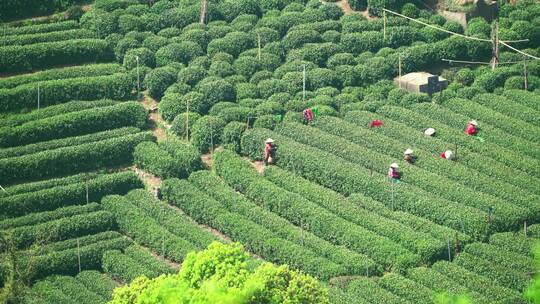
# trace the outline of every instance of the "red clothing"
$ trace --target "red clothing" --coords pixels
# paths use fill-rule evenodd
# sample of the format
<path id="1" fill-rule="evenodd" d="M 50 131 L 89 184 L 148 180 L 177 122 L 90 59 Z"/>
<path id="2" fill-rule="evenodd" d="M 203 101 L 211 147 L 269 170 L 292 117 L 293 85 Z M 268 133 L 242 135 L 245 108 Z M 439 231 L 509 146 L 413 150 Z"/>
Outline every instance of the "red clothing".
<path id="1" fill-rule="evenodd" d="M 270 156 L 271 149 L 271 145 L 269 144 L 265 144 L 265 161 L 268 161 L 271 155 Z"/>
<path id="2" fill-rule="evenodd" d="M 313 112 L 309 107 L 307 110 L 306 108 L 303 112 L 304 119 L 305 119 L 309 122 L 311 122 L 313 120 L 314 116 Z"/>
<path id="3" fill-rule="evenodd" d="M 394 168 L 390 168 L 388 172 L 388 177 L 390 178 L 399 179 L 400 177 L 399 172 Z"/>
<path id="4" fill-rule="evenodd" d="M 444 159 L 446 159 L 445 153 L 444 152 L 440 154 L 440 157 Z"/>
<path id="5" fill-rule="evenodd" d="M 477 131 L 476 127 L 472 124 L 468 123 L 465 131 L 467 135 L 476 135 Z"/>
<path id="6" fill-rule="evenodd" d="M 370 123 L 370 127 L 376 127 L 384 125 L 382 124 L 384 123 L 380 120 L 374 120 Z"/>

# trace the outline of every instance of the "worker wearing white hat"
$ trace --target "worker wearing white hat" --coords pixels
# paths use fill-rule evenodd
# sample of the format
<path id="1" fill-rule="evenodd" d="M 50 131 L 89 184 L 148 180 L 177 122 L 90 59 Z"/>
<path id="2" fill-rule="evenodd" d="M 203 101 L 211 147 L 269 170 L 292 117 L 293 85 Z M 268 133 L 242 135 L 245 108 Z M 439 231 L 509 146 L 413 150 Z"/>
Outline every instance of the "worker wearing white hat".
<path id="1" fill-rule="evenodd" d="M 388 173 L 388 177 L 394 180 L 399 180 L 400 178 L 400 174 L 398 171 L 399 165 L 396 163 L 392 163 L 390 166 Z"/>
<path id="2" fill-rule="evenodd" d="M 453 152 L 450 150 L 446 150 L 445 152 L 441 153 L 441 158 L 443 158 L 449 160 L 454 160 L 455 156 Z"/>
<path id="3" fill-rule="evenodd" d="M 477 128 L 478 124 L 475 120 L 472 120 L 467 123 L 467 125 L 465 131 L 466 134 L 472 136 L 476 135 L 478 132 Z"/>
<path id="4" fill-rule="evenodd" d="M 413 150 L 409 148 L 404 151 L 404 160 L 409 163 L 412 164 L 414 161 Z"/>
<path id="5" fill-rule="evenodd" d="M 427 128 L 424 132 L 425 135 L 429 136 L 433 136 L 435 133 L 436 132 L 434 128 Z"/>
<path id="6" fill-rule="evenodd" d="M 265 165 L 272 164 L 274 164 L 276 160 L 276 155 L 277 145 L 275 145 L 273 139 L 269 138 L 265 140 L 265 157 L 264 161 Z"/>

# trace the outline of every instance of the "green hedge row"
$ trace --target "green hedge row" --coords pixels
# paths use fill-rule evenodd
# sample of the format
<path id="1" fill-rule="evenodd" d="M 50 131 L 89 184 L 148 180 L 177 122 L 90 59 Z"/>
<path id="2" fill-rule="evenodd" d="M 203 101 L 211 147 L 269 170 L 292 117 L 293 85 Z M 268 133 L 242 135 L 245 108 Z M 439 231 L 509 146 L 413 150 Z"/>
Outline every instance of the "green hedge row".
<path id="1" fill-rule="evenodd" d="M 504 201 L 488 195 L 480 193 L 433 173 L 420 169 L 415 166 L 403 166 L 401 182 L 408 183 L 408 187 L 413 188 L 417 187 L 429 193 L 432 200 L 439 200 L 442 204 L 445 200 L 485 211 L 492 207 L 494 212 L 492 229 L 496 231 L 505 231 L 519 227 L 523 221 L 531 219 L 534 215 L 526 209 L 508 203 Z M 368 149 L 337 136 L 326 133 L 318 129 L 295 123 L 285 123 L 279 129 L 279 133 L 288 137 L 300 143 L 312 146 L 345 159 L 350 162 L 363 166 L 373 172 L 373 178 L 382 179 L 386 174 L 388 165 L 395 161 L 395 157 L 388 157 L 373 150 Z M 341 131 L 339 127 L 335 127 L 336 131 Z"/>
<path id="2" fill-rule="evenodd" d="M 66 185 L 80 182 L 95 178 L 101 174 L 95 172 L 93 173 L 83 173 L 75 175 L 59 178 L 49 179 L 41 181 L 26 183 L 19 184 L 9 187 L 3 188 L 7 191 L 0 191 L 0 198 L 31 192 L 33 192 L 45 189 L 52 187 L 62 186 Z"/>
<path id="3" fill-rule="evenodd" d="M 415 148 L 421 146 L 421 142 L 427 140 L 423 137 L 414 136 L 414 138 L 404 140 L 405 143 L 401 143 L 386 136 L 390 128 L 403 133 L 414 134 L 414 130 L 400 128 L 394 123 L 384 119 L 385 125 L 384 130 L 378 129 L 369 129 L 364 127 L 369 123 L 370 117 L 362 112 L 354 112 L 354 115 L 348 115 L 345 121 L 337 118 L 329 117 L 320 117 L 317 121 L 317 127 L 324 131 L 347 139 L 359 145 L 365 146 L 373 150 L 382 151 L 389 156 L 396 157 L 400 157 L 404 150 L 411 147 Z M 441 161 L 431 153 L 422 149 L 415 149 L 415 154 L 417 158 L 415 162 L 415 166 L 448 178 L 474 190 L 483 192 L 498 197 L 506 202 L 510 202 L 527 209 L 531 207 L 530 202 L 534 197 L 518 188 L 475 171 L 460 162 L 450 163 Z M 472 184 L 468 181 L 472 176 L 476 182 Z"/>
<path id="4" fill-rule="evenodd" d="M 107 301 L 111 300 L 113 290 L 119 285 L 108 276 L 99 272 L 95 270 L 87 270 L 79 273 L 75 278 L 82 283 L 87 289 L 97 294 Z"/>
<path id="5" fill-rule="evenodd" d="M 511 150 L 514 154 L 518 154 L 523 157 L 524 165 L 530 166 L 531 161 L 538 161 L 539 156 L 537 152 L 540 147 L 540 145 L 529 141 L 524 140 L 518 137 L 505 132 L 494 126 L 481 122 L 480 123 L 481 134 L 478 135 L 490 142 Z M 448 109 L 438 105 L 432 104 L 418 104 L 411 107 L 412 110 L 418 113 L 432 118 L 436 118 L 439 122 L 443 123 L 459 131 L 463 131 L 468 120 L 469 122 L 469 116 L 458 114 Z M 494 95 L 493 100 L 499 96 Z"/>
<path id="6" fill-rule="evenodd" d="M 137 261 L 117 250 L 112 250 L 104 253 L 102 260 L 102 266 L 104 271 L 113 278 L 122 282 L 127 283 L 142 275 L 144 275 L 149 278 L 155 278 L 160 275 L 157 272 L 147 268 L 143 265 Z"/>
<path id="7" fill-rule="evenodd" d="M 33 244 L 44 240 L 52 242 L 68 239 L 110 230 L 114 230 L 115 226 L 114 218 L 111 213 L 104 211 L 98 211 L 89 213 L 74 215 L 69 217 L 67 216 L 63 218 L 34 225 L 19 227 L 7 230 L 12 233 L 14 245 L 21 249 L 29 247 Z"/>
<path id="8" fill-rule="evenodd" d="M 119 137 L 140 132 L 140 129 L 133 127 L 124 127 L 121 128 L 85 135 L 52 140 L 22 146 L 0 149 L 0 159 L 25 155 L 39 152 L 47 150 L 51 150 L 64 147 L 79 145 L 87 143 L 94 142 L 106 139 Z M 0 133 L 1 135 L 1 128 Z"/>
<path id="9" fill-rule="evenodd" d="M 23 303 L 37 303 L 41 302 L 54 303 L 70 303 L 70 301 L 73 301 L 69 296 L 65 294 L 56 286 L 49 280 L 42 280 L 33 285 L 31 289 L 24 296 Z"/>
<path id="10" fill-rule="evenodd" d="M 149 250 L 145 248 L 135 244 L 124 249 L 124 254 L 136 261 L 148 269 L 154 271 L 160 275 L 163 274 L 172 274 L 177 272 L 177 269 L 174 268 L 167 262 L 158 257 L 155 257 Z"/>
<path id="11" fill-rule="evenodd" d="M 382 287 L 392 293 L 412 303 L 432 303 L 435 292 L 421 284 L 407 278 L 399 274 L 393 273 L 388 273 L 383 276 L 377 280 L 378 285 Z"/>
<path id="12" fill-rule="evenodd" d="M 176 141 L 167 141 L 158 143 L 150 142 L 144 142 L 138 145 L 134 151 L 134 163 L 140 168 L 160 177 L 165 178 L 177 177 L 182 178 L 187 178 L 191 172 L 202 169 L 202 163 L 199 152 L 192 146 L 187 143 Z"/>
<path id="13" fill-rule="evenodd" d="M 458 283 L 454 280 L 438 272 L 431 268 L 419 267 L 421 268 L 410 269 L 407 275 L 408 278 L 435 291 L 445 291 L 450 294 L 455 295 L 460 295 L 467 294 L 476 304 L 489 304 L 495 302 L 480 292 L 484 289 L 476 290 L 472 290 Z"/>
<path id="14" fill-rule="evenodd" d="M 84 205 L 69 206 L 56 209 L 52 211 L 44 212 L 38 212 L 15 218 L 5 219 L 7 220 L 0 221 L 0 229 L 12 229 L 24 226 L 28 226 L 37 225 L 42 223 L 61 219 L 67 217 L 99 211 L 101 209 L 98 203 L 91 203 Z"/>
<path id="15" fill-rule="evenodd" d="M 530 280 L 525 273 L 522 273 L 514 269 L 502 267 L 498 264 L 494 264 L 490 261 L 482 259 L 468 253 L 460 253 L 452 262 L 476 274 L 486 277 L 495 283 L 507 288 L 513 289 L 520 292 L 526 288 Z"/>
<path id="16" fill-rule="evenodd" d="M 21 45 L 26 45 L 38 43 L 52 42 L 63 41 L 73 39 L 84 39 L 97 38 L 95 33 L 88 30 L 82 29 L 73 29 L 71 30 L 54 32 L 33 34 L 21 35 L 6 36 L 0 37 L 0 47 L 6 46 Z"/>
<path id="17" fill-rule="evenodd" d="M 311 251 L 291 242 L 278 238 L 270 231 L 236 214 L 229 212 L 221 206 L 219 202 L 208 196 L 185 180 L 169 179 L 164 182 L 162 187 L 164 195 L 169 202 L 181 208 L 199 223 L 203 223 L 215 228 L 229 236 L 236 241 L 240 241 L 252 251 L 270 261 L 277 263 L 286 263 L 292 267 L 301 269 L 322 279 L 326 279 L 346 273 L 344 267 L 318 256 Z"/>
<path id="18" fill-rule="evenodd" d="M 64 10 L 78 1 L 74 0 L 5 0 L 0 5 L 0 20 L 4 21 L 11 19 L 21 19 L 26 17 L 51 14 L 57 10 Z"/>
<path id="19" fill-rule="evenodd" d="M 530 182 L 530 178 L 523 174 L 508 176 L 505 170 L 511 169 L 493 162 L 489 165 L 484 165 L 485 158 L 469 151 L 465 148 L 460 147 L 458 152 L 459 161 L 452 163 L 442 162 L 435 156 L 447 148 L 456 149 L 452 141 L 445 141 L 437 136 L 428 138 L 416 129 L 383 116 L 367 112 L 353 111 L 345 115 L 345 120 L 359 127 L 357 132 L 364 128 L 374 119 L 380 119 L 384 121 L 384 128 L 378 128 L 369 133 L 371 137 L 378 134 L 380 144 L 384 143 L 382 137 L 388 138 L 396 151 L 396 156 L 400 156 L 404 149 L 413 147 L 418 157 L 415 164 L 433 172 L 437 172 L 455 180 L 465 181 L 471 178 L 475 179 L 475 184 L 469 184 L 486 193 L 490 193 L 512 202 L 519 202 L 521 206 L 535 207 L 529 203 L 538 199 L 529 192 L 532 188 L 523 182 Z M 396 141 L 401 143 L 401 150 L 396 145 Z M 328 131 L 328 127 L 324 127 L 322 122 L 320 127 Z M 329 121 L 338 124 L 339 120 Z M 331 120 L 326 117 L 319 120 Z M 359 137 L 354 135 L 355 140 Z M 518 173 L 515 169 L 513 173 Z"/>
<path id="20" fill-rule="evenodd" d="M 35 73 L 15 76 L 0 79 L 0 89 L 7 89 L 14 88 L 18 86 L 34 82 L 83 77 L 89 77 L 109 75 L 126 71 L 121 65 L 114 63 L 104 63 L 102 64 L 86 65 L 52 69 L 41 71 Z"/>
<path id="21" fill-rule="evenodd" d="M 63 276 L 53 275 L 48 277 L 43 281 L 36 283 L 37 287 L 32 288 L 34 291 L 38 291 L 38 296 L 43 295 L 47 298 L 51 296 L 51 293 L 59 293 L 74 302 L 84 304 L 101 303 L 105 304 L 105 299 L 93 292 L 89 290 L 79 281 L 75 278 L 70 276 Z M 45 288 L 40 287 L 40 285 L 45 283 L 47 284 Z M 48 289 L 52 286 L 52 290 Z M 53 298 L 58 296 L 54 295 Z"/>
<path id="22" fill-rule="evenodd" d="M 433 265 L 433 269 L 446 276 L 457 283 L 471 290 L 478 291 L 482 293 L 485 297 L 490 299 L 495 302 L 516 303 L 526 303 L 521 294 L 521 291 L 517 291 L 506 288 L 499 285 L 487 278 L 467 270 L 453 263 L 446 261 L 439 261 Z"/>
<path id="23" fill-rule="evenodd" d="M 79 246 L 87 246 L 99 242 L 113 240 L 111 239 L 124 238 L 119 232 L 115 231 L 107 231 L 91 235 L 83 236 L 75 239 L 71 239 L 63 241 L 51 243 L 46 243 L 41 246 L 40 251 L 42 255 L 55 254 L 53 253 L 58 252 L 73 249 Z"/>
<path id="24" fill-rule="evenodd" d="M 154 140 L 154 135 L 150 132 L 143 132 L 120 137 L 76 146 L 61 148 L 12 158 L 0 159 L 0 184 L 10 184 L 27 180 L 71 174 L 103 168 L 123 165 L 131 163 L 133 159 L 132 154 L 134 149 L 139 142 Z"/>
<path id="25" fill-rule="evenodd" d="M 540 111 L 540 98 L 537 94 L 530 92 L 522 90 L 505 90 L 503 93 L 504 96 L 509 99 L 516 103 L 529 107 L 537 111 Z"/>
<path id="26" fill-rule="evenodd" d="M 540 190 L 534 184 L 530 185 L 532 176 L 526 174 L 514 168 L 493 160 L 494 157 L 503 158 L 502 153 L 499 149 L 491 151 L 485 155 L 480 155 L 475 152 L 482 148 L 484 143 L 481 145 L 473 138 L 466 137 L 463 132 L 452 130 L 437 121 L 403 108 L 389 107 L 384 106 L 378 110 L 378 114 L 383 115 L 386 120 L 390 119 L 401 123 L 407 125 L 415 130 L 414 136 L 418 138 L 422 136 L 422 133 L 425 128 L 431 127 L 437 129 L 437 135 L 433 138 L 426 138 L 426 148 L 436 154 L 447 149 L 451 149 L 456 150 L 456 144 L 459 144 L 458 149 L 458 161 L 463 163 L 470 167 L 486 174 L 508 182 L 518 187 L 527 189 L 536 194 L 540 194 Z M 434 147 L 433 143 L 440 140 L 445 144 L 439 147 Z M 400 141 L 408 135 L 400 131 Z"/>
<path id="27" fill-rule="evenodd" d="M 435 222 L 461 231 L 472 236 L 483 236 L 489 227 L 487 220 L 487 213 L 463 205 L 453 204 L 433 198 L 429 193 L 401 185 L 393 186 L 386 177 L 372 178 L 370 170 L 362 168 L 339 157 L 308 146 L 296 143 L 274 132 L 258 129 L 253 129 L 245 132 L 242 141 L 243 152 L 256 160 L 261 158 L 264 140 L 270 136 L 279 144 L 278 165 L 300 175 L 309 180 L 317 183 L 345 195 L 349 195 L 356 192 L 362 192 L 392 208 L 425 217 Z"/>
<path id="28" fill-rule="evenodd" d="M 450 250 L 454 251 L 455 247 L 455 238 L 457 237 L 462 244 L 471 242 L 471 236 L 465 234 L 457 230 L 436 223 L 428 219 L 409 213 L 401 211 L 393 211 L 386 205 L 360 193 L 355 193 L 346 198 L 353 203 L 365 209 L 389 219 L 400 222 L 409 227 L 417 231 L 429 234 L 436 238 L 440 239 L 444 241 L 450 240 L 452 246 Z"/>
<path id="29" fill-rule="evenodd" d="M 356 298 L 361 300 L 361 302 L 376 304 L 395 303 L 406 303 L 406 301 L 386 290 L 378 285 L 375 281 L 368 278 L 363 277 L 359 277 L 351 281 L 348 285 L 346 289 L 347 293 L 351 294 Z"/>
<path id="30" fill-rule="evenodd" d="M 513 232 L 504 232 L 502 233 L 493 234 L 489 239 L 489 243 L 505 250 L 521 254 L 522 255 L 530 257 L 533 257 L 533 250 L 535 245 L 537 241 L 535 238 L 526 237 L 522 234 L 517 233 Z"/>
<path id="31" fill-rule="evenodd" d="M 492 244 L 480 243 L 476 242 L 468 245 L 464 248 L 464 252 L 468 253 L 477 257 L 491 262 L 492 265 L 497 265 L 505 268 L 517 270 L 522 273 L 531 273 L 535 271 L 535 267 L 534 260 L 528 256 L 526 256 L 510 251 L 505 250 Z"/>
<path id="32" fill-rule="evenodd" d="M 340 217 L 392 240 L 404 247 L 418 254 L 424 258 L 426 262 L 433 261 L 444 255 L 446 248 L 446 242 L 433 238 L 431 235 L 416 231 L 400 223 L 386 218 L 359 207 L 348 201 L 342 196 L 331 190 L 318 185 L 277 167 L 269 167 L 264 172 L 264 176 L 278 186 L 286 190 L 297 194 L 317 204 Z"/>
<path id="33" fill-rule="evenodd" d="M 0 97 L 2 101 L 0 104 L 0 110 L 5 111 L 11 111 L 23 109 L 37 109 L 38 91 L 39 89 L 40 103 L 40 107 L 44 107 L 73 100 L 89 100 L 106 99 L 125 100 L 132 96 L 132 92 L 134 87 L 134 82 L 130 74 L 118 73 L 110 75 L 90 77 L 84 77 L 54 80 L 26 84 L 10 89 L 0 89 Z"/>
<path id="34" fill-rule="evenodd" d="M 71 240 L 67 242 L 70 246 L 64 249 L 52 251 L 36 256 L 23 252 L 19 255 L 19 261 L 23 267 L 32 265 L 34 268 L 33 274 L 28 279 L 34 281 L 48 276 L 52 274 L 75 275 L 79 272 L 78 263 L 78 254 L 80 255 L 81 267 L 82 270 L 97 270 L 101 269 L 101 260 L 104 253 L 109 250 L 120 250 L 129 246 L 132 242 L 126 238 L 116 233 L 104 233 L 114 237 L 107 239 L 86 243 L 82 237 L 80 240 L 78 249 L 76 239 Z M 5 269 L 5 265 L 0 264 L 0 267 Z"/>
<path id="35" fill-rule="evenodd" d="M 165 203 L 158 200 L 149 192 L 143 189 L 138 189 L 129 192 L 125 197 L 134 205 L 156 221 L 162 226 L 174 234 L 181 236 L 193 244 L 200 248 L 205 248 L 212 242 L 216 240 L 215 236 L 209 232 L 203 229 L 186 216 L 172 209 Z"/>
<path id="36" fill-rule="evenodd" d="M 480 94 L 475 96 L 472 100 L 493 110 L 500 113 L 518 120 L 529 123 L 537 127 L 540 127 L 540 111 L 532 109 L 529 107 L 516 102 L 512 102 L 512 101 L 504 97 L 493 94 Z"/>
<path id="37" fill-rule="evenodd" d="M 0 129 L 0 147 L 8 147 L 19 146 L 32 143 L 98 132 L 122 127 L 131 126 L 142 129 L 146 126 L 147 116 L 147 112 L 141 104 L 137 102 L 126 102 L 110 106 L 90 109 L 69 113 L 29 122 L 19 126 L 13 127 L 8 127 Z"/>
<path id="38" fill-rule="evenodd" d="M 199 249 L 191 243 L 184 239 L 170 232 L 158 222 L 150 217 L 142 210 L 129 203 L 125 197 L 114 195 L 103 198 L 101 203 L 104 209 L 115 214 L 120 231 L 134 239 L 137 243 L 142 244 L 161 255 L 176 262 L 180 262 L 184 259 L 188 252 Z"/>
<path id="39" fill-rule="evenodd" d="M 88 185 L 88 201 L 93 202 L 98 202 L 102 197 L 112 194 L 125 194 L 130 190 L 136 188 L 141 188 L 143 185 L 134 172 L 127 171 L 119 173 L 103 175 L 97 177 L 86 181 L 82 180 L 76 183 L 44 189 L 34 192 L 24 193 L 0 199 L 0 213 L 1 217 L 12 217 L 21 216 L 29 213 L 56 209 L 65 206 L 86 203 L 86 190 Z"/>
<path id="40" fill-rule="evenodd" d="M 368 271 L 372 274 L 377 274 L 381 272 L 380 267 L 372 260 L 366 256 L 343 247 L 334 245 L 329 242 L 318 237 L 310 232 L 304 230 L 292 224 L 278 215 L 268 211 L 238 193 L 214 173 L 207 171 L 199 171 L 190 176 L 189 181 L 217 201 L 230 212 L 240 215 L 249 220 L 269 230 L 274 233 L 279 237 L 308 248 L 317 254 L 332 261 L 337 264 L 343 264 L 348 270 L 350 274 L 359 274 Z"/>
<path id="41" fill-rule="evenodd" d="M 53 116 L 95 108 L 111 106 L 120 102 L 111 100 L 107 100 L 86 101 L 72 101 L 57 105 L 53 105 L 48 107 L 22 114 L 11 114 L 0 120 L 0 127 L 13 127 L 35 120 L 39 120 Z"/>
<path id="42" fill-rule="evenodd" d="M 367 255 L 386 268 L 405 269 L 420 262 L 420 257 L 389 239 L 357 225 L 353 224 L 306 199 L 300 195 L 286 191 L 260 176 L 249 163 L 229 151 L 224 151 L 215 154 L 214 165 L 216 172 L 223 177 L 228 184 L 271 211 L 277 213 L 296 225 L 304 226 L 309 231 L 336 244 L 345 245 L 349 248 Z M 279 149 L 283 149 L 282 143 Z"/>
<path id="43" fill-rule="evenodd" d="M 31 34 L 44 33 L 58 31 L 64 31 L 79 28 L 79 24 L 75 21 L 69 20 L 70 21 L 65 21 L 46 24 L 31 25 L 27 26 L 19 27 L 5 27 L 0 30 L 4 36 L 7 35 L 22 35 Z"/>
<path id="44" fill-rule="evenodd" d="M 112 59 L 112 53 L 109 46 L 109 43 L 104 40 L 94 39 L 74 39 L 74 40 L 40 43 L 22 46 L 10 46 L 0 47 L 0 70 L 7 73 L 18 72 L 22 72 L 37 69 L 42 69 L 58 65 L 73 64 L 77 64 L 107 60 Z"/>

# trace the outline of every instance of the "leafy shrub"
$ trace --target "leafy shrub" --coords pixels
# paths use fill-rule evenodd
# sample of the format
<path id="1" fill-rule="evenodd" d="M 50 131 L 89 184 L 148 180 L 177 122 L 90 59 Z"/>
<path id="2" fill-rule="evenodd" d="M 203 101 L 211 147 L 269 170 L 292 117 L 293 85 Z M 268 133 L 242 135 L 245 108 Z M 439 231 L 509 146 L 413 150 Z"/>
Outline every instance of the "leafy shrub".
<path id="1" fill-rule="evenodd" d="M 207 69 L 201 66 L 189 66 L 184 69 L 181 70 L 178 74 L 178 81 L 182 83 L 185 83 L 192 86 L 196 85 L 196 84 L 207 76 Z"/>
<path id="2" fill-rule="evenodd" d="M 209 76 L 217 76 L 221 78 L 224 78 L 233 75 L 235 75 L 235 71 L 231 64 L 225 61 L 213 61 L 208 72 Z"/>
<path id="3" fill-rule="evenodd" d="M 176 116 L 173 121 L 170 129 L 173 133 L 182 138 L 184 138 L 188 135 L 190 135 L 191 133 L 191 127 L 201 116 L 200 114 L 193 112 L 189 112 L 189 116 L 188 113 L 184 112 Z M 187 129 L 188 125 L 188 116 L 189 118 L 189 124 L 190 128 L 189 130 L 189 134 Z"/>
<path id="4" fill-rule="evenodd" d="M 166 121 L 171 122 L 178 115 L 188 110 L 188 102 L 189 104 L 189 111 L 200 114 L 206 114 L 212 105 L 208 99 L 206 99 L 202 93 L 195 92 L 191 92 L 184 95 L 176 94 L 166 94 L 160 103 L 160 107 L 159 109 L 160 113 Z"/>
<path id="5" fill-rule="evenodd" d="M 169 67 L 160 67 L 162 68 L 157 68 L 148 73 L 145 78 L 145 82 L 149 91 L 149 93 L 153 98 L 160 99 L 167 88 L 171 85 L 176 81 L 177 74 L 175 70 Z"/>
<path id="6" fill-rule="evenodd" d="M 138 58 L 138 62 L 139 66 L 146 66 L 150 68 L 155 68 L 155 60 L 154 53 L 150 49 L 144 48 L 139 48 L 135 49 L 132 49 L 126 52 L 123 62 L 123 65 L 128 71 L 137 67 L 137 56 Z"/>
<path id="7" fill-rule="evenodd" d="M 222 138 L 221 138 L 223 146 L 230 148 L 237 153 L 240 153 L 241 149 L 240 143 L 242 135 L 246 128 L 247 127 L 245 123 L 237 121 L 232 121 L 227 124 L 223 130 Z"/>
<path id="8" fill-rule="evenodd" d="M 235 101 L 236 97 L 234 87 L 229 83 L 223 80 L 216 80 L 201 84 L 196 87 L 199 93 L 203 94 L 205 102 L 209 105 L 207 109 L 216 103 L 222 101 Z"/>
<path id="9" fill-rule="evenodd" d="M 134 151 L 134 163 L 140 168 L 144 169 L 153 174 L 163 178 L 176 177 L 188 177 L 191 172 L 202 169 L 202 163 L 198 151 L 188 144 L 176 141 L 167 141 L 158 144 L 151 142 L 144 142 L 139 144 Z"/>
<path id="10" fill-rule="evenodd" d="M 196 121 L 192 129 L 192 142 L 193 146 L 197 148 L 203 154 L 217 145 L 221 142 L 221 135 L 226 124 L 224 120 L 218 117 L 212 116 L 204 116 Z"/>
<path id="11" fill-rule="evenodd" d="M 163 66 L 167 65 L 172 62 L 178 62 L 182 63 L 187 64 L 194 58 L 203 54 L 202 48 L 194 42 L 186 41 L 181 43 L 173 43 L 166 46 L 160 48 L 156 53 L 156 62 L 158 66 Z"/>

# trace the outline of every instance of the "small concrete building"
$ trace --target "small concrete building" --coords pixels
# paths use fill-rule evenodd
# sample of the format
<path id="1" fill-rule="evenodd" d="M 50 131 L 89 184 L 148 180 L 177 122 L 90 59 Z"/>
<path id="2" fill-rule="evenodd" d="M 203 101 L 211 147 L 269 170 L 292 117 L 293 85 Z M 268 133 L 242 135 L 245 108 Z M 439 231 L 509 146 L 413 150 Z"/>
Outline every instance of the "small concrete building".
<path id="1" fill-rule="evenodd" d="M 448 87 L 448 81 L 440 76 L 431 74 L 426 72 L 414 72 L 402 76 L 394 78 L 394 82 L 397 86 L 405 89 L 411 92 L 421 93 L 425 93 L 431 96 L 434 93 L 442 91 Z"/>

